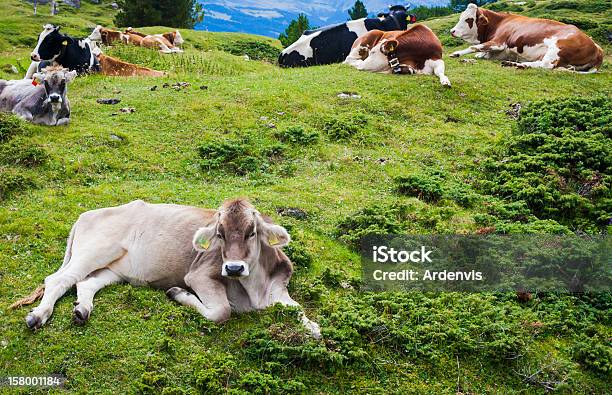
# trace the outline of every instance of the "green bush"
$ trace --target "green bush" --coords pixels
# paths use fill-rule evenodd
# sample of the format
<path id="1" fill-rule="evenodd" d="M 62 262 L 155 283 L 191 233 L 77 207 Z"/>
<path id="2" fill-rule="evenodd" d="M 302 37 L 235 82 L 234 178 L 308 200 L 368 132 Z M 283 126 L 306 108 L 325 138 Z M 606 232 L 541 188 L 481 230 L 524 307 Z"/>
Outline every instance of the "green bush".
<path id="1" fill-rule="evenodd" d="M 323 124 L 323 129 L 331 141 L 346 141 L 356 136 L 364 131 L 368 124 L 368 119 L 364 114 L 358 113 L 345 115 L 328 118 Z"/>
<path id="2" fill-rule="evenodd" d="M 572 349 L 574 359 L 590 369 L 608 376 L 612 376 L 612 347 L 608 339 L 603 336 L 598 335 L 590 337 L 582 335 L 574 345 Z"/>
<path id="3" fill-rule="evenodd" d="M 7 198 L 11 194 L 15 192 L 22 191 L 30 188 L 35 185 L 34 181 L 29 177 L 13 169 L 0 167 L 0 201 Z"/>
<path id="4" fill-rule="evenodd" d="M 258 141 L 248 136 L 244 136 L 243 138 L 234 140 L 214 140 L 201 144 L 198 148 L 198 152 L 201 159 L 200 164 L 203 170 L 208 171 L 221 171 L 241 175 L 245 175 L 249 173 L 264 171 L 270 167 L 272 163 L 281 161 L 284 156 L 285 148 L 282 144 L 271 144 L 264 141 Z"/>
<path id="5" fill-rule="evenodd" d="M 422 200 L 430 202 L 438 201 L 443 196 L 443 190 L 440 178 L 423 174 L 415 174 L 413 175 L 396 177 L 394 181 L 396 186 L 396 190 L 401 194 L 407 196 L 416 197 Z"/>
<path id="6" fill-rule="evenodd" d="M 599 27 L 599 24 L 596 22 L 588 19 L 580 18 L 566 17 L 557 18 L 560 22 L 568 24 L 573 25 L 583 30 L 587 30 L 594 29 Z"/>
<path id="7" fill-rule="evenodd" d="M 48 155 L 44 149 L 38 145 L 34 145 L 22 140 L 13 139 L 4 144 L 0 144 L 0 164 L 11 165 L 20 165 L 30 167 L 41 165 L 48 159 Z"/>
<path id="8" fill-rule="evenodd" d="M 276 62 L 281 50 L 265 42 L 248 40 L 237 40 L 232 42 L 228 43 L 221 47 L 219 49 L 238 56 L 248 55 L 251 60 L 263 60 L 272 63 Z"/>
<path id="9" fill-rule="evenodd" d="M 358 248 L 361 238 L 371 235 L 399 234 L 404 233 L 405 227 L 403 223 L 406 216 L 406 207 L 398 205 L 386 206 L 378 205 L 374 205 L 362 209 L 348 216 L 343 220 L 339 222 L 334 235 L 354 248 Z"/>
<path id="10" fill-rule="evenodd" d="M 297 145 L 305 146 L 317 143 L 319 136 L 318 131 L 310 130 L 298 125 L 295 126 L 290 126 L 277 133 L 277 137 L 283 142 Z"/>
<path id="11" fill-rule="evenodd" d="M 480 191 L 509 202 L 510 205 L 495 205 L 491 208 L 502 210 L 492 215 L 512 221 L 552 220 L 563 226 L 591 233 L 601 232 L 611 217 L 612 196 L 612 104 L 608 97 L 600 95 L 588 98 L 576 98 L 549 100 L 525 106 L 511 135 L 507 137 L 498 153 L 483 162 L 481 170 L 482 177 L 477 183 Z M 512 206 L 514 210 L 521 206 L 520 212 L 513 215 L 503 211 Z"/>
<path id="12" fill-rule="evenodd" d="M 12 136 L 21 134 L 25 134 L 27 131 L 27 126 L 24 121 L 10 113 L 0 112 L 0 143 L 9 140 Z"/>

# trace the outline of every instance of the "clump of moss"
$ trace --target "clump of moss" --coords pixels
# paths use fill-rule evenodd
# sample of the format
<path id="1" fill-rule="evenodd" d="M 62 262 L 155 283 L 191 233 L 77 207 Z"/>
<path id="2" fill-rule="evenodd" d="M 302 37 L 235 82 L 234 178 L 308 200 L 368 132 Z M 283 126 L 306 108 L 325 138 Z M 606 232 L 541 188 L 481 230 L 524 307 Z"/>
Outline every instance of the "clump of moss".
<path id="1" fill-rule="evenodd" d="M 6 168 L 0 167 L 0 201 L 7 198 L 10 195 L 16 192 L 25 190 L 30 188 L 35 185 L 34 181 L 30 177 L 25 175 L 21 172 L 17 170 L 10 168 Z"/>
<path id="2" fill-rule="evenodd" d="M 17 117 L 10 113 L 0 112 L 0 143 L 4 142 L 9 140 L 12 136 L 17 135 L 25 134 L 27 131 L 27 126 L 24 121 L 21 120 Z"/>

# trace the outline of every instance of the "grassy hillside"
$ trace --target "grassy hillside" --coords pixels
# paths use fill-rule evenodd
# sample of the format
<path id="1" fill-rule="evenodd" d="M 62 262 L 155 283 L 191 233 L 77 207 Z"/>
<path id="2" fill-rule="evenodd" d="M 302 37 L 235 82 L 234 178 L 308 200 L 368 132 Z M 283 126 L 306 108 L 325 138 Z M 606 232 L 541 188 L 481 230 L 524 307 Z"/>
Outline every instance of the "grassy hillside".
<path id="1" fill-rule="evenodd" d="M 444 89 L 434 77 L 373 75 L 340 65 L 284 70 L 267 61 L 278 44 L 274 40 L 246 35 L 185 31 L 186 54 L 166 58 L 145 49 L 116 47 L 106 51 L 122 58 L 170 72 L 167 78 L 114 78 L 92 75 L 77 78 L 68 90 L 73 112 L 70 126 L 53 128 L 18 124 L 4 129 L 5 116 L 0 123 L 0 376 L 57 373 L 68 377 L 67 387 L 76 392 L 217 393 L 221 392 L 392 393 L 446 394 L 491 393 L 544 393 L 549 385 L 561 393 L 609 393 L 612 330 L 610 294 L 578 296 L 547 294 L 521 304 L 513 294 L 412 294 L 360 292 L 360 258 L 349 242 L 360 230 L 397 228 L 412 233 L 534 232 L 607 232 L 601 213 L 610 194 L 609 177 L 597 185 L 600 194 L 575 198 L 578 216 L 538 212 L 529 202 L 479 187 L 506 165 L 500 153 L 515 139 L 517 102 L 532 115 L 544 99 L 600 98 L 580 106 L 609 119 L 612 76 L 607 65 L 600 74 L 584 75 L 550 71 L 508 69 L 488 60 L 469 63 L 445 57 L 452 89 Z M 126 203 L 134 199 L 211 207 L 235 196 L 245 196 L 289 230 L 294 241 L 287 251 L 297 267 L 289 291 L 323 327 L 323 341 L 308 339 L 296 323 L 294 311 L 279 308 L 234 317 L 222 325 L 210 324 L 195 312 L 170 302 L 161 291 L 124 285 L 111 286 L 98 293 L 90 322 L 82 328 L 70 323 L 74 289 L 59 301 L 49 324 L 32 334 L 22 322 L 27 310 L 8 310 L 9 304 L 33 290 L 61 264 L 69 229 L 82 211 Z M 108 6 L 85 4 L 80 12 L 64 7 L 59 17 L 29 16 L 30 6 L 16 0 L 5 0 L 11 11 L 0 15 L 0 64 L 28 64 L 28 55 L 42 23 L 61 21 L 68 33 L 85 36 L 89 26 L 110 21 Z M 589 145 L 588 155 L 609 162 L 609 122 Z M 413 194 L 398 194 L 397 176 L 424 180 Z M 457 17 L 428 21 L 447 44 L 454 44 L 446 33 Z M 308 215 L 301 219 L 281 214 L 286 207 L 302 209 Z M 582 17 L 604 22 L 606 13 L 581 11 Z M 210 147 L 223 147 L 240 155 L 210 155 Z M 96 104 L 96 98 L 121 98 L 116 106 Z M 357 92 L 360 99 L 338 98 L 340 92 Z M 3 69 L 0 78 L 21 78 Z M 565 153 L 569 156 L 581 154 L 573 145 Z M 134 113 L 121 113 L 122 107 L 134 107 Z M 176 82 L 188 82 L 189 86 L 172 88 Z"/>

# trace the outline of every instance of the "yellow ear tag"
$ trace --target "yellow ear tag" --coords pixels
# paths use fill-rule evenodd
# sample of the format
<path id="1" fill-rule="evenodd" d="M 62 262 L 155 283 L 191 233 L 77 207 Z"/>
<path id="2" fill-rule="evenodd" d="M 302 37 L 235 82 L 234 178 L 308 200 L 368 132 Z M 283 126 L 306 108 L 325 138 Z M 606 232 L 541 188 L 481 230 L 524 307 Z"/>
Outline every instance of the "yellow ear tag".
<path id="1" fill-rule="evenodd" d="M 279 244 L 280 242 L 280 241 L 276 235 L 272 235 L 268 240 L 269 245 L 273 246 Z"/>
<path id="2" fill-rule="evenodd" d="M 66 46 L 68 44 L 67 40 L 64 40 L 62 43 L 63 46 Z"/>
<path id="3" fill-rule="evenodd" d="M 211 243 L 209 239 L 205 239 L 201 238 L 199 241 L 199 245 L 202 249 L 207 250 L 210 246 Z"/>

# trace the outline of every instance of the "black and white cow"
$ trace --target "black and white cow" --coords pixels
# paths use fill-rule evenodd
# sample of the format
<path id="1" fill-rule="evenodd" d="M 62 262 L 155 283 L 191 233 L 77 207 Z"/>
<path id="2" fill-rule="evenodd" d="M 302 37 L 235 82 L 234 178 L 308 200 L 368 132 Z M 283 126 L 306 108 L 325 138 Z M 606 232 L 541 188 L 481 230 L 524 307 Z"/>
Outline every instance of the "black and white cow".
<path id="1" fill-rule="evenodd" d="M 416 22 L 416 17 L 407 13 L 406 7 L 399 5 L 390 7 L 389 13 L 379 14 L 379 18 L 363 18 L 304 32 L 298 40 L 282 51 L 278 60 L 280 67 L 299 67 L 343 62 L 350 52 L 352 45 L 357 38 L 372 30 L 392 31 L 397 30 L 406 30 L 408 23 Z"/>
<path id="2" fill-rule="evenodd" d="M 35 72 L 39 71 L 55 62 L 63 67 L 80 74 L 100 71 L 99 63 L 96 56 L 99 52 L 99 48 L 87 38 L 79 39 L 60 33 L 60 27 L 49 24 L 43 26 L 43 30 L 39 35 L 37 44 L 31 55 L 32 62 L 25 76 L 26 79 L 31 79 Z"/>

